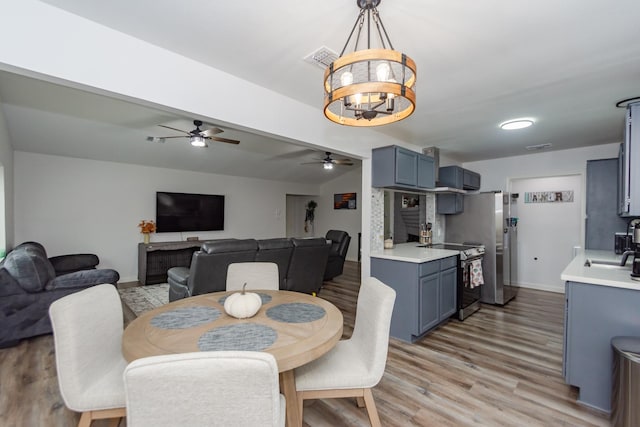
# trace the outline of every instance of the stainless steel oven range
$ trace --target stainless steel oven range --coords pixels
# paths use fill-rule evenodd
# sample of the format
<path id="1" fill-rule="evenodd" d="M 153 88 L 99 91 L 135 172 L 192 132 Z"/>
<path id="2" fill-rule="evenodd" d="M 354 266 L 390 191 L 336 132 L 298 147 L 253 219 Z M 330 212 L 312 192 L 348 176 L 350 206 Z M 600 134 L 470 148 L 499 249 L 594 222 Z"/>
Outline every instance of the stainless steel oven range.
<path id="1" fill-rule="evenodd" d="M 457 243 L 440 243 L 431 245 L 432 248 L 454 250 L 459 251 L 459 256 L 457 280 L 457 308 L 456 315 L 459 320 L 463 320 L 475 312 L 480 309 L 480 293 L 481 286 L 471 287 L 471 267 L 474 260 L 482 260 L 485 252 L 485 247 L 481 245 L 473 245 Z"/>

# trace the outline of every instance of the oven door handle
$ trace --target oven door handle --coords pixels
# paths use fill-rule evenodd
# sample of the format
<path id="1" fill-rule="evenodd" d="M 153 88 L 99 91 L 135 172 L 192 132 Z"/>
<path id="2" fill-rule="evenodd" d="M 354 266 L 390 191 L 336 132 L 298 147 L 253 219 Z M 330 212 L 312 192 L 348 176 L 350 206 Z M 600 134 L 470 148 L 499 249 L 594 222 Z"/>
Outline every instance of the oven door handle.
<path id="1" fill-rule="evenodd" d="M 464 264 L 469 264 L 474 261 L 479 259 L 483 259 L 483 255 L 479 255 L 481 256 L 477 256 L 471 257 L 461 261 L 461 264 L 466 265 Z"/>

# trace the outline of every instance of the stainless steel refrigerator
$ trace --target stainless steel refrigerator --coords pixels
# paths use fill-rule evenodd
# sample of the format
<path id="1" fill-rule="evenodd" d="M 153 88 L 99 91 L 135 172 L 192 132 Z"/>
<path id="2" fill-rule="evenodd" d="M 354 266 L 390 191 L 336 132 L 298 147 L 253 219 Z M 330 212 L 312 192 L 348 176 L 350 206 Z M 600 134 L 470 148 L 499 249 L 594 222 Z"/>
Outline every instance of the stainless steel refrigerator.
<path id="1" fill-rule="evenodd" d="M 503 305 L 516 296 L 518 288 L 517 281 L 517 194 L 513 194 L 501 192 L 486 192 L 475 194 L 468 194 L 464 196 L 464 213 L 446 216 L 445 241 L 450 242 L 481 244 L 485 246 L 485 255 L 482 263 L 484 279 L 484 284 L 481 288 L 481 301 L 485 303 Z"/>

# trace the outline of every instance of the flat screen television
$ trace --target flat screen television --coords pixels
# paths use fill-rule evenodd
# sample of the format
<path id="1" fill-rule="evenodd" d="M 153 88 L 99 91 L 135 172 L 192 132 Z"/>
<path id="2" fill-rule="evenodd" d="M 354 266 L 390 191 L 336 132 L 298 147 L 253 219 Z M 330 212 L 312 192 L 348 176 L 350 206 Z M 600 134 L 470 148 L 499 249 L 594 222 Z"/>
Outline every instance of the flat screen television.
<path id="1" fill-rule="evenodd" d="M 156 223 L 158 232 L 176 232 L 197 231 L 224 230 L 224 209 L 225 195 L 211 195 L 180 193 L 162 192 L 156 192 Z"/>

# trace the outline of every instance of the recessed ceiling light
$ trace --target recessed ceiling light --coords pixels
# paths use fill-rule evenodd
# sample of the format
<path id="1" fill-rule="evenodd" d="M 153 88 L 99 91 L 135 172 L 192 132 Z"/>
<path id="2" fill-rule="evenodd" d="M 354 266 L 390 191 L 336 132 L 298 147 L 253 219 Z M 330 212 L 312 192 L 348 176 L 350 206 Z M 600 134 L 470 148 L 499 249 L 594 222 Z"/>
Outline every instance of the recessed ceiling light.
<path id="1" fill-rule="evenodd" d="M 515 119 L 504 122 L 499 125 L 501 129 L 506 130 L 511 130 L 522 129 L 530 126 L 535 122 L 531 119 L 526 119 L 522 118 L 524 119 Z"/>

